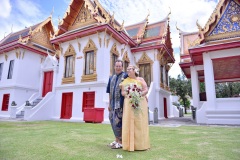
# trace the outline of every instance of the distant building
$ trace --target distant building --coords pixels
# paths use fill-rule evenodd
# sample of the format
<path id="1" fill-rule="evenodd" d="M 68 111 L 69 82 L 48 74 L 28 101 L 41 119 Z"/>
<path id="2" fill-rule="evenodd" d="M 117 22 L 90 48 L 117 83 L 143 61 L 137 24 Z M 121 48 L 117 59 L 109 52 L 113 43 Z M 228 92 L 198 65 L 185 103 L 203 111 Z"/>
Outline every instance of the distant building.
<path id="1" fill-rule="evenodd" d="M 220 0 L 216 8 L 210 17 L 204 28 L 203 28 L 197 23 L 199 31 L 198 32 L 190 33 L 184 32 L 180 30 L 181 46 L 181 58 L 180 66 L 186 77 L 191 80 L 192 84 L 193 106 L 197 108 L 196 117 L 197 123 L 212 124 L 240 124 L 240 98 L 216 98 L 215 83 L 224 82 L 233 82 L 240 81 L 240 4 L 239 0 Z M 200 93 L 199 84 L 201 82 L 205 82 L 205 93 Z"/>
<path id="2" fill-rule="evenodd" d="M 46 21 L 16 33 L 12 33 L 3 39 L 0 43 L 0 103 L 2 104 L 0 116 L 11 117 L 13 118 L 21 116 L 26 120 L 57 120 L 64 119 L 74 121 L 83 121 L 85 110 L 95 108 L 104 108 L 103 120 L 108 122 L 108 111 L 107 109 L 109 101 L 106 91 L 109 76 L 114 75 L 114 61 L 121 58 L 124 62 L 124 72 L 129 64 L 137 65 L 140 69 L 140 76 L 144 78 L 148 84 L 149 90 L 148 97 L 150 110 L 158 109 L 158 118 L 167 118 L 173 116 L 173 109 L 170 101 L 169 78 L 168 73 L 173 63 L 175 62 L 170 35 L 169 18 L 168 14 L 164 20 L 151 24 L 148 23 L 148 16 L 140 23 L 125 27 L 114 19 L 114 15 L 110 15 L 101 5 L 97 0 L 72 0 L 63 18 L 59 23 L 58 30 L 54 32 L 50 17 Z M 11 105 L 13 101 L 17 104 Z"/>

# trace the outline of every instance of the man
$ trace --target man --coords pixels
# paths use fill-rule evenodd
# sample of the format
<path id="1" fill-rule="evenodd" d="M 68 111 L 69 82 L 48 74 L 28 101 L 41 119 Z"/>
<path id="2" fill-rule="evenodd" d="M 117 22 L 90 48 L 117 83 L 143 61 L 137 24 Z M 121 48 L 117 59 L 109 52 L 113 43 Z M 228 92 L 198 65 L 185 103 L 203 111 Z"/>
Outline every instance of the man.
<path id="1" fill-rule="evenodd" d="M 123 61 L 119 60 L 118 59 L 115 63 L 114 70 L 115 68 L 115 74 L 109 78 L 107 89 L 107 93 L 109 93 L 109 108 L 108 106 L 109 114 L 109 118 L 116 140 L 109 144 L 109 146 L 113 149 L 117 149 L 122 148 L 122 122 L 123 104 L 124 98 L 121 94 L 120 88 L 119 85 L 122 81 L 123 79 L 127 77 L 127 73 L 126 75 L 122 70 L 123 70 Z"/>

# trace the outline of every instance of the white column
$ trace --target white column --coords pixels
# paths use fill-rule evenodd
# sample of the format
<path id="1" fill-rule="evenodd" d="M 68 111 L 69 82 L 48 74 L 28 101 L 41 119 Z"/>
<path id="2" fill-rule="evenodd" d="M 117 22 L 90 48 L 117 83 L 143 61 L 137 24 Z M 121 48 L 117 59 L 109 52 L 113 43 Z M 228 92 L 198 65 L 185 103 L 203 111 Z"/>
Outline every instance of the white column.
<path id="1" fill-rule="evenodd" d="M 191 73 L 191 78 L 192 92 L 193 102 L 193 106 L 197 108 L 198 110 L 199 108 L 199 85 L 198 74 L 196 68 L 197 67 L 192 66 L 190 67 Z"/>
<path id="2" fill-rule="evenodd" d="M 159 61 L 154 61 L 154 62 L 152 66 L 153 69 L 152 76 L 153 79 L 152 80 L 155 84 L 157 88 L 161 86 L 159 86 L 160 83 L 160 66 Z M 159 74 L 153 74 L 155 73 L 159 73 Z"/>
<path id="3" fill-rule="evenodd" d="M 40 79 L 39 83 L 40 81 L 39 86 L 39 94 L 41 98 L 42 96 L 42 91 L 43 83 L 44 73 L 42 68 L 41 66 L 40 75 Z"/>
<path id="4" fill-rule="evenodd" d="M 203 53 L 204 72 L 205 80 L 205 86 L 207 102 L 207 108 L 211 108 L 214 109 L 216 105 L 215 106 L 216 100 L 215 83 L 214 78 L 214 74 L 212 61 L 210 55 L 206 53 Z"/>
<path id="5" fill-rule="evenodd" d="M 55 92 L 56 82 L 57 84 L 57 78 L 58 66 L 56 66 L 58 65 L 54 66 L 53 71 L 53 80 L 52 84 L 53 82 L 52 87 L 52 92 Z"/>

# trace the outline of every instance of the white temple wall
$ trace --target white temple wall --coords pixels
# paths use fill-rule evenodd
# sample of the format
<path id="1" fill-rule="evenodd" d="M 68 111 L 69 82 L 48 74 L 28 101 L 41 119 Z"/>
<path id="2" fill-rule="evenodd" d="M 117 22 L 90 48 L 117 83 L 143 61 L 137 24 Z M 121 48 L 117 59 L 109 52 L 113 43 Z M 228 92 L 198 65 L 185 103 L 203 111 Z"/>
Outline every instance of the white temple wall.
<path id="1" fill-rule="evenodd" d="M 0 63 L 4 63 L 1 81 L 0 82 L 0 89 L 1 87 L 0 96 L 0 105 L 2 110 L 2 106 L 3 94 L 10 94 L 9 104 L 8 107 L 8 111 L 0 111 L 0 116 L 5 116 L 3 115 L 9 116 L 9 112 L 12 101 L 15 101 L 17 104 L 17 106 L 20 106 L 25 103 L 25 102 L 33 93 L 38 92 L 40 75 L 41 58 L 45 57 L 27 50 L 19 49 L 21 53 L 21 54 L 16 55 L 15 51 L 11 51 L 7 53 L 6 52 L 7 57 L 7 61 L 6 62 L 5 55 L 0 55 Z M 9 65 L 11 60 L 14 60 L 12 79 L 7 79 L 9 69 Z"/>

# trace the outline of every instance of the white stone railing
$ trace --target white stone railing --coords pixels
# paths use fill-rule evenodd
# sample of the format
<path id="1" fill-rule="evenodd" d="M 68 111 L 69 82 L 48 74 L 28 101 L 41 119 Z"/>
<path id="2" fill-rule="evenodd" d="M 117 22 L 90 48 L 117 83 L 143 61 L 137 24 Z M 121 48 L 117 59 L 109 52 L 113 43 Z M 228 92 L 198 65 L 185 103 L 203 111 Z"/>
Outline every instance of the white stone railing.
<path id="1" fill-rule="evenodd" d="M 37 120 L 50 120 L 52 116 L 54 103 L 54 95 L 56 95 L 52 92 L 48 92 L 45 96 L 36 106 L 32 108 L 32 106 L 26 106 L 24 107 L 25 111 L 24 116 L 24 120 L 32 121 Z"/>
<path id="2" fill-rule="evenodd" d="M 20 112 L 24 109 L 25 105 L 25 101 L 21 106 L 17 107 L 19 106 L 11 106 L 10 115 L 11 118 L 16 118 L 16 115 L 19 114 L 20 114 Z M 30 103 L 34 101 L 36 99 L 40 97 L 40 95 L 37 91 L 35 94 L 34 92 L 28 100 Z"/>
<path id="3" fill-rule="evenodd" d="M 153 112 L 155 105 L 155 89 L 154 85 L 155 86 L 154 82 L 151 82 L 150 86 L 148 90 L 148 92 L 146 96 L 148 100 L 149 114 L 149 120 L 153 122 L 154 120 L 154 116 L 153 118 L 154 112 Z"/>

